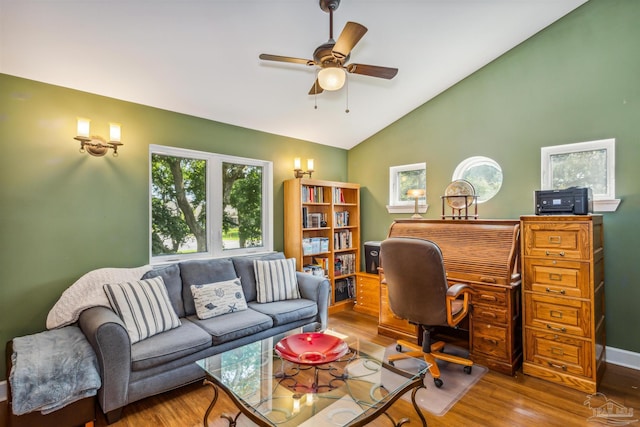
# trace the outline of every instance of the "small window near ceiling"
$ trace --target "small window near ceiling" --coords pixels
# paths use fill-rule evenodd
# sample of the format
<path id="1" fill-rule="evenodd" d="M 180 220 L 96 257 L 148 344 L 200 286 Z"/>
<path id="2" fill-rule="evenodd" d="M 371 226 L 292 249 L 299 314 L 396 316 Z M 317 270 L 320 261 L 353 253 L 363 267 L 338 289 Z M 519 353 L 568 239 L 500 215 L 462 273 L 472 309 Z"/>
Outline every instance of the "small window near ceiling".
<path id="1" fill-rule="evenodd" d="M 594 210 L 599 211 L 615 211 L 620 201 L 615 198 L 615 139 L 607 139 L 545 147 L 541 147 L 541 190 L 555 190 L 573 187 L 589 187 L 592 191 Z"/>
<path id="2" fill-rule="evenodd" d="M 408 195 L 408 190 L 421 190 L 424 195 L 418 199 L 421 211 L 425 213 L 427 208 L 426 197 L 426 163 L 417 163 L 390 167 L 389 172 L 389 204 L 387 208 L 390 213 L 414 212 L 415 198 Z"/>
<path id="3" fill-rule="evenodd" d="M 472 184 L 476 193 L 478 203 L 482 203 L 487 201 L 494 197 L 500 190 L 503 180 L 503 176 L 501 168 L 499 164 L 491 158 L 480 156 L 476 156 L 465 159 L 457 166 L 453 174 L 452 180 L 464 179 Z"/>

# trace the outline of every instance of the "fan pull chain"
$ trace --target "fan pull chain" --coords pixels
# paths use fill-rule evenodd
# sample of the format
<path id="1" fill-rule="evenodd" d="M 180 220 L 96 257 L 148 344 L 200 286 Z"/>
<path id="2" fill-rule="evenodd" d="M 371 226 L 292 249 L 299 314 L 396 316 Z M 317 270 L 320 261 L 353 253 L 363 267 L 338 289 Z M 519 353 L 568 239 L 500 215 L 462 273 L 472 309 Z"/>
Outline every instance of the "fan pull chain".
<path id="1" fill-rule="evenodd" d="M 348 73 L 345 77 L 346 95 L 346 106 L 345 113 L 349 113 L 349 82 Z"/>
<path id="2" fill-rule="evenodd" d="M 318 87 L 317 89 L 318 83 L 318 77 L 319 71 L 316 71 L 316 79 L 314 83 L 314 109 L 318 109 L 317 103 Z"/>

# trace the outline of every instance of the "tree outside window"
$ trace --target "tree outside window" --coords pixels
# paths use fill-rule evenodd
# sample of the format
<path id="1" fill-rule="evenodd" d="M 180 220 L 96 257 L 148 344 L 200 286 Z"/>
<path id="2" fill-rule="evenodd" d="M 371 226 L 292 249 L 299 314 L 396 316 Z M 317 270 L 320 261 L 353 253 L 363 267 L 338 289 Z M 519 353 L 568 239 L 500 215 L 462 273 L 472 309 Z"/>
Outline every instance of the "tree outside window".
<path id="1" fill-rule="evenodd" d="M 271 250 L 271 220 L 272 216 L 271 201 L 271 163 L 257 160 L 232 157 L 167 147 L 153 146 L 150 158 L 151 172 L 151 259 L 163 260 L 222 255 L 223 252 L 233 251 L 237 253 Z"/>

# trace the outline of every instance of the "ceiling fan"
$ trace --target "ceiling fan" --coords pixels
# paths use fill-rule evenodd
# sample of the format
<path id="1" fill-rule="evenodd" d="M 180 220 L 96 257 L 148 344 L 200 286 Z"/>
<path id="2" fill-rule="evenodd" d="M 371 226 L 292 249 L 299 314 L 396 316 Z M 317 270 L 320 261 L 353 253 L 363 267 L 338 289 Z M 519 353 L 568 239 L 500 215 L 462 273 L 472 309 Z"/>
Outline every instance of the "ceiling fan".
<path id="1" fill-rule="evenodd" d="M 330 14 L 329 40 L 315 49 L 312 59 L 305 59 L 260 53 L 259 58 L 264 60 L 303 64 L 309 66 L 315 66 L 319 67 L 317 78 L 308 94 L 315 95 L 321 93 L 325 90 L 337 90 L 343 87 L 346 78 L 346 72 L 387 79 L 392 79 L 398 72 L 398 68 L 393 68 L 354 63 L 346 64 L 350 57 L 351 51 L 367 31 L 366 27 L 358 23 L 348 21 L 336 42 L 333 38 L 333 13 L 339 6 L 341 0 L 319 0 L 320 8 Z"/>

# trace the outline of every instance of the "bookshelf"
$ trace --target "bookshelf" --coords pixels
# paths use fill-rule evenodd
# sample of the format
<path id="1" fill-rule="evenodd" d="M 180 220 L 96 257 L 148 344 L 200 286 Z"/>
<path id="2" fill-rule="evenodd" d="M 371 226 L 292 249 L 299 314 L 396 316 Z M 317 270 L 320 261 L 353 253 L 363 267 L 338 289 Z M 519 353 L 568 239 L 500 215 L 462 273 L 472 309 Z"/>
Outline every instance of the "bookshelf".
<path id="1" fill-rule="evenodd" d="M 284 181 L 284 223 L 285 255 L 290 258 L 295 258 L 298 270 L 327 277 L 331 285 L 329 312 L 335 312 L 350 308 L 354 304 L 356 297 L 356 275 L 360 265 L 360 188 L 358 184 L 300 178 Z"/>

